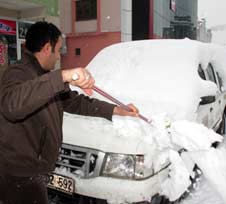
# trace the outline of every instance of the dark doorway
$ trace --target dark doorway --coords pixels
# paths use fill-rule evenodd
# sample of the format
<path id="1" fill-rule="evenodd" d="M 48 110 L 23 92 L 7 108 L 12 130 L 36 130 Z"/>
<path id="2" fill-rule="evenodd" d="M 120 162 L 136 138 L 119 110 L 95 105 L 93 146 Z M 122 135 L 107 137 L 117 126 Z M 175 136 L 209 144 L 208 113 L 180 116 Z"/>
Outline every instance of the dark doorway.
<path id="1" fill-rule="evenodd" d="M 149 22 L 150 4 L 150 0 L 132 0 L 132 40 L 137 40 L 148 39 L 149 37 Z"/>

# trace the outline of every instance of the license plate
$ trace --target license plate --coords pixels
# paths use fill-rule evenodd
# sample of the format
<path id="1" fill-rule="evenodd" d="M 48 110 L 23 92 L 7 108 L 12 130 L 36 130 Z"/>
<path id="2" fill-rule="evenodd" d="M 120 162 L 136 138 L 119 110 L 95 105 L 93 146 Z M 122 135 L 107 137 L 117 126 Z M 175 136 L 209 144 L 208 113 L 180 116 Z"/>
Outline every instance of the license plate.
<path id="1" fill-rule="evenodd" d="M 58 190 L 65 193 L 72 194 L 74 193 L 75 185 L 75 183 L 73 179 L 68 177 L 63 176 L 58 174 L 49 174 L 48 187 L 53 189 Z"/>

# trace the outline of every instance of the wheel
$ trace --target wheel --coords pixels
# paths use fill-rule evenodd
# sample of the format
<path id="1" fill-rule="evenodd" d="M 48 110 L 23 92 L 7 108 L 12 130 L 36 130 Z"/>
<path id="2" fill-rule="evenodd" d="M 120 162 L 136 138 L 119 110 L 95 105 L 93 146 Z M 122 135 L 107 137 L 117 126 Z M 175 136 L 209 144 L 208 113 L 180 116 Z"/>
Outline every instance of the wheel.
<path id="1" fill-rule="evenodd" d="M 225 132 L 225 128 L 226 116 L 225 111 L 223 114 L 221 123 L 218 130 L 217 131 L 218 134 L 223 135 L 224 135 L 226 131 Z"/>

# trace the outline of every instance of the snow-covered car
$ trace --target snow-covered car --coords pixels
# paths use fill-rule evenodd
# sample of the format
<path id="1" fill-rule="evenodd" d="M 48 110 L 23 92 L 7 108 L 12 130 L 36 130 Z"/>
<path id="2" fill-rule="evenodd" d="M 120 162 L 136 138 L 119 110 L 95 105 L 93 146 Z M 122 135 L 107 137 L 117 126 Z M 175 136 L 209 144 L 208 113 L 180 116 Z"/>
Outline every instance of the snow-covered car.
<path id="1" fill-rule="evenodd" d="M 64 139 L 55 171 L 50 176 L 49 188 L 54 189 L 54 193 L 62 192 L 71 196 L 82 195 L 97 198 L 96 203 L 126 203 L 147 202 L 158 203 L 153 201 L 156 195 L 161 195 L 172 200 L 178 199 L 190 185 L 189 179 L 184 180 L 180 174 L 181 169 L 172 176 L 173 166 L 169 153 L 173 150 L 181 156 L 181 149 L 190 149 L 186 145 L 181 146 L 176 143 L 183 138 L 173 124 L 177 121 L 190 121 L 193 125 L 188 126 L 188 131 L 197 124 L 202 124 L 220 133 L 224 133 L 226 95 L 225 88 L 226 77 L 225 73 L 226 67 L 226 51 L 224 47 L 186 39 L 181 40 L 148 40 L 119 43 L 105 48 L 91 61 L 87 67 L 93 75 L 96 81 L 96 85 L 105 91 L 126 104 L 132 102 L 138 107 L 141 113 L 151 120 L 150 124 L 138 118 L 114 116 L 112 122 L 105 119 L 75 115 L 65 113 L 64 117 L 63 130 Z M 207 146 L 220 141 L 216 133 L 215 138 L 210 138 L 207 144 L 204 140 L 199 145 Z M 175 185 L 169 185 L 169 180 L 179 174 Z M 194 166 L 194 162 L 189 167 L 190 171 L 186 176 L 191 179 Z M 93 97 L 108 101 L 110 101 L 97 93 L 94 93 Z M 204 136 L 208 136 L 207 129 L 203 125 L 201 132 L 205 132 Z M 177 134 L 181 137 L 173 138 Z"/>

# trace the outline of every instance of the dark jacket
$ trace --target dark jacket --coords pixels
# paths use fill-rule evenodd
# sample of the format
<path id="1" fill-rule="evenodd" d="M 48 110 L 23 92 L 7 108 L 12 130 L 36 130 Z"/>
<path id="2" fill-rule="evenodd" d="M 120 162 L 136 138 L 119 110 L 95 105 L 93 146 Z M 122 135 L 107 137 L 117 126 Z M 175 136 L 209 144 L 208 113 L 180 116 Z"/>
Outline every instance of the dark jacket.
<path id="1" fill-rule="evenodd" d="M 4 74 L 0 86 L 0 175 L 25 176 L 33 176 L 39 174 L 45 174 L 53 170 L 58 156 L 58 152 L 62 141 L 62 128 L 63 110 L 72 113 L 101 117 L 111 120 L 113 112 L 114 105 L 101 101 L 87 97 L 69 89 L 69 85 L 62 82 L 61 71 L 59 70 L 48 72 L 43 70 L 37 60 L 30 52 L 26 51 L 22 60 L 16 64 L 8 68 Z M 75 135 L 76 133 L 76 123 L 75 125 Z"/>

